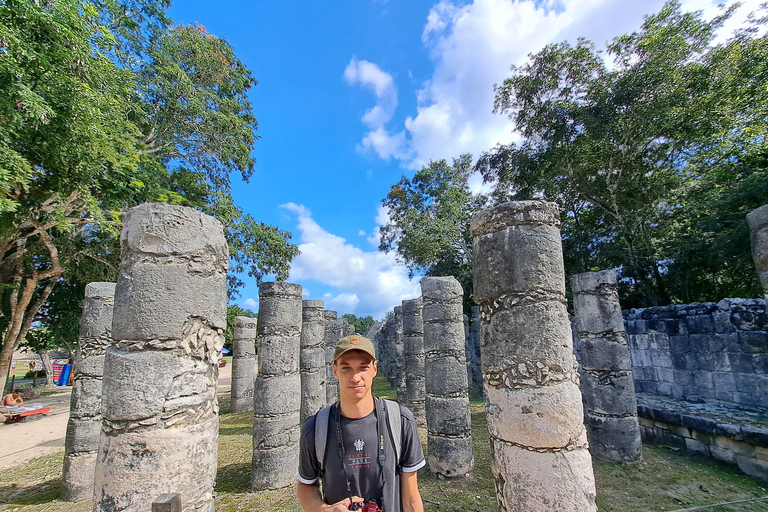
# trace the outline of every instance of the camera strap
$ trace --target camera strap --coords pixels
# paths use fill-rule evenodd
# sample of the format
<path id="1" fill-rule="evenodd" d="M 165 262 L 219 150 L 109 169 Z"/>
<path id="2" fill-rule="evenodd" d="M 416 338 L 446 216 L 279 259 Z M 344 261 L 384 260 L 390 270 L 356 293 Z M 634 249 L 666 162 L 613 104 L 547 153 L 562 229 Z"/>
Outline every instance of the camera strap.
<path id="1" fill-rule="evenodd" d="M 386 416 L 383 401 L 377 397 L 374 397 L 375 409 L 377 420 L 377 448 L 378 450 L 377 459 L 379 466 L 379 475 L 380 487 L 383 493 L 385 481 L 385 465 L 386 459 L 385 450 Z M 341 461 L 345 476 L 347 494 L 351 501 L 352 495 L 351 488 L 351 484 L 347 468 L 346 454 L 343 441 L 343 437 L 341 423 L 340 402 L 337 402 L 334 408 L 334 412 L 335 428 L 338 454 Z"/>

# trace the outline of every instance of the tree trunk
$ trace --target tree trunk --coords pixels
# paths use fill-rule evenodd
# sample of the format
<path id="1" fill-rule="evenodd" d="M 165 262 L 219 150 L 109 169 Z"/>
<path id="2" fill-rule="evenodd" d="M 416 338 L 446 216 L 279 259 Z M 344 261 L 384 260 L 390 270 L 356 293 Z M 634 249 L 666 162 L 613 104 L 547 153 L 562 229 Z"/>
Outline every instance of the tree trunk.
<path id="1" fill-rule="evenodd" d="M 10 344 L 5 343 L 0 351 L 0 390 L 4 390 L 7 380 L 10 371 L 13 353 L 15 347 Z"/>
<path id="2" fill-rule="evenodd" d="M 55 385 L 53 368 L 52 361 L 50 354 L 48 350 L 41 350 L 39 353 L 45 369 L 46 377 L 46 386 L 51 386 Z"/>

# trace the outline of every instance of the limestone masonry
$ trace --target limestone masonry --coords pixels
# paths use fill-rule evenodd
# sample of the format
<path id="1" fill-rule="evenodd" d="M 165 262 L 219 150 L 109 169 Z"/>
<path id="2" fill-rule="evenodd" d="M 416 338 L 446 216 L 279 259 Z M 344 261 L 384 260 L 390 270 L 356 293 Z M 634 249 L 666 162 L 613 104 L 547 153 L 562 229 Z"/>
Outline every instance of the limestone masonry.
<path id="1" fill-rule="evenodd" d="M 421 283 L 423 306 L 422 312 L 425 361 L 425 377 L 428 459 L 430 472 L 447 477 L 464 476 L 473 470 L 474 462 L 465 352 L 465 340 L 462 309 L 463 289 L 454 277 L 425 277 Z"/>
<path id="2" fill-rule="evenodd" d="M 251 473 L 252 489 L 257 490 L 276 489 L 292 485 L 295 481 L 298 462 L 300 431 L 299 419 L 301 404 L 301 378 L 299 370 L 301 329 L 302 325 L 302 289 L 300 285 L 282 282 L 267 282 L 259 284 L 258 344 L 258 370 L 254 391 L 253 453 Z"/>
<path id="3" fill-rule="evenodd" d="M 577 274 L 571 278 L 576 324 L 580 341 L 580 353 L 582 369 L 581 387 L 585 409 L 585 420 L 592 457 L 606 462 L 619 463 L 636 463 L 642 459 L 642 445 L 637 416 L 637 402 L 632 374 L 627 338 L 619 302 L 617 276 L 614 270 Z"/>
<path id="4" fill-rule="evenodd" d="M 221 223 L 191 208 L 162 204 L 147 203 L 127 210 L 123 219 L 120 271 L 116 287 L 113 326 L 114 344 L 107 349 L 104 363 L 102 428 L 95 477 L 95 511 L 112 512 L 118 509 L 125 512 L 145 511 L 160 494 L 181 493 L 184 511 L 214 511 L 213 493 L 217 467 L 218 413 L 216 390 L 220 352 L 224 341 L 227 295 L 226 277 L 229 255 Z"/>
<path id="5" fill-rule="evenodd" d="M 105 350 L 112 344 L 112 325 L 115 289 L 115 283 L 101 282 L 93 282 L 86 285 L 78 344 L 77 354 L 74 364 L 70 411 L 66 434 L 64 463 L 62 477 L 62 499 L 67 502 L 93 498 L 95 469 L 102 421 L 101 409 L 102 395 L 102 382 Z"/>
<path id="6" fill-rule="evenodd" d="M 255 355 L 256 349 L 255 343 L 257 334 L 257 322 L 256 318 L 237 316 L 234 321 L 233 332 L 233 352 L 231 386 L 231 401 L 230 408 L 232 412 L 244 412 L 253 410 L 254 394 L 254 384 L 256 365 Z"/>
<path id="7" fill-rule="evenodd" d="M 538 512 L 576 512 L 595 511 L 595 483 L 583 420 L 582 400 L 572 348 L 571 328 L 565 303 L 565 282 L 557 204 L 537 201 L 509 202 L 472 217 L 474 298 L 480 310 L 482 358 L 486 413 L 491 440 L 491 458 L 499 507 L 503 511 Z"/>

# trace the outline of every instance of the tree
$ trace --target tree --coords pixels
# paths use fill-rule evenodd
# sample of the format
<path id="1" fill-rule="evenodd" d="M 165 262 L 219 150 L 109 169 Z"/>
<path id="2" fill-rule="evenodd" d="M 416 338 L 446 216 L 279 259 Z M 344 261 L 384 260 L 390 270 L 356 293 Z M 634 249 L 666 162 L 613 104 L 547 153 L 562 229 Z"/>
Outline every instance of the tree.
<path id="1" fill-rule="evenodd" d="M 364 334 L 370 327 L 374 325 L 375 321 L 372 316 L 362 317 L 358 317 L 351 313 L 347 313 L 342 316 L 342 319 L 347 321 L 347 323 L 353 327 L 356 333 L 360 334 Z"/>
<path id="2" fill-rule="evenodd" d="M 559 202 L 562 210 L 564 249 L 567 273 L 582 272 L 594 268 L 619 267 L 623 278 L 622 297 L 625 306 L 663 304 L 702 294 L 681 293 L 695 284 L 678 282 L 683 274 L 671 272 L 672 267 L 682 265 L 686 237 L 679 228 L 690 223 L 691 202 L 702 199 L 691 192 L 716 181 L 713 163 L 745 161 L 765 142 L 766 92 L 755 87 L 766 70 L 765 37 L 756 39 L 751 26 L 742 29 L 724 44 L 712 44 L 716 33 L 733 11 L 732 7 L 708 22 L 699 12 L 683 13 L 678 2 L 668 2 L 658 14 L 646 17 L 640 31 L 615 38 L 607 47 L 605 57 L 614 60 L 610 68 L 592 43 L 580 38 L 574 47 L 566 42 L 548 46 L 532 56 L 525 65 L 512 67 L 512 75 L 496 88 L 495 112 L 508 115 L 523 141 L 499 147 L 483 155 L 477 165 L 486 180 L 498 180 L 493 196 L 496 201 L 541 197 Z"/>
<path id="3" fill-rule="evenodd" d="M 225 226 L 235 272 L 247 272 L 258 280 L 267 272 L 285 279 L 291 259 L 299 252 L 287 232 L 256 222 L 233 203 L 229 195 L 230 173 L 239 172 L 246 181 L 253 169 L 252 149 L 256 124 L 246 92 L 256 83 L 248 69 L 237 59 L 231 46 L 198 26 L 173 27 L 165 14 L 168 0 L 66 0 L 31 2 L 9 0 L 0 7 L 0 42 L 5 52 L 0 64 L 0 316 L 3 339 L 0 354 L 0 385 L 5 381 L 12 355 L 45 304 L 48 311 L 57 311 L 56 304 L 48 304 L 57 283 L 68 282 L 72 294 L 95 276 L 114 281 L 119 255 L 117 240 L 121 210 L 144 201 L 162 201 L 196 207 L 219 218 Z M 86 267 L 93 273 L 74 272 L 67 281 L 67 274 L 85 259 L 98 264 Z M 232 277 L 229 290 L 233 295 L 243 283 Z M 63 292 L 52 297 L 66 302 Z"/>
<path id="4" fill-rule="evenodd" d="M 411 278 L 417 274 L 436 276 L 454 275 L 463 286 L 465 294 L 465 305 L 471 304 L 470 296 L 472 288 L 471 266 L 472 262 L 472 247 L 468 221 L 474 213 L 482 209 L 486 201 L 486 197 L 473 195 L 468 186 L 468 179 L 472 172 L 472 156 L 467 154 L 453 160 L 451 166 L 444 160 L 434 161 L 419 171 L 410 179 L 404 176 L 390 191 L 382 203 L 388 209 L 389 222 L 381 228 L 380 250 L 386 252 L 395 250 L 399 258 L 409 269 Z"/>

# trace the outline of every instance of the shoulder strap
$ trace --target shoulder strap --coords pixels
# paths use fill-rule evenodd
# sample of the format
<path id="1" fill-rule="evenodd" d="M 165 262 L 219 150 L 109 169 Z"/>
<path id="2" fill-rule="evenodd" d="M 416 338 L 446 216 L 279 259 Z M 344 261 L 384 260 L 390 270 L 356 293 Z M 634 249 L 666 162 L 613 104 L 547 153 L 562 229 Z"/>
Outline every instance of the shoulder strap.
<path id="1" fill-rule="evenodd" d="M 383 399 L 387 415 L 395 451 L 395 457 L 396 467 L 399 469 L 400 465 L 402 442 L 402 422 L 400 406 L 397 402 L 391 400 Z"/>
<path id="2" fill-rule="evenodd" d="M 324 459 L 328 433 L 328 427 L 331 409 L 334 405 L 330 405 L 323 408 L 316 414 L 315 425 L 315 454 L 322 474 L 324 470 Z"/>

